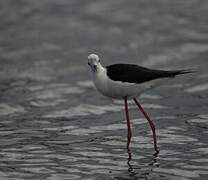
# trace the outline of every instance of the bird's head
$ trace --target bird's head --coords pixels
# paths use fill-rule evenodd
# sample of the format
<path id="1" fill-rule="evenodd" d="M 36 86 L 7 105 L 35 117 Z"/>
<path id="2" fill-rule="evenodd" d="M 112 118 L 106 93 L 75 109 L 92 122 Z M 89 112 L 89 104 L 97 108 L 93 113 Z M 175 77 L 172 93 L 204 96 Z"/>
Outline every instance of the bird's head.
<path id="1" fill-rule="evenodd" d="M 99 56 L 95 54 L 90 54 L 88 57 L 88 64 L 91 68 L 91 69 L 93 72 L 97 72 L 101 66 Z"/>

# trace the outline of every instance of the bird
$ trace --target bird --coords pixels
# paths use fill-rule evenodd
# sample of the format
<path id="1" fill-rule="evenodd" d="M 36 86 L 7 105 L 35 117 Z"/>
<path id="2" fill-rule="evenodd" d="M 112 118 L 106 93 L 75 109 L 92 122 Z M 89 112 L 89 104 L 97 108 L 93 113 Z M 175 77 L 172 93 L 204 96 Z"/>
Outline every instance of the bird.
<path id="1" fill-rule="evenodd" d="M 96 54 L 90 54 L 88 57 L 88 65 L 90 66 L 92 77 L 93 82 L 97 90 L 103 95 L 109 97 L 113 99 L 119 99 L 124 101 L 124 105 L 127 127 L 127 148 L 128 150 L 131 142 L 132 133 L 128 107 L 128 100 L 133 100 L 138 107 L 138 108 L 142 113 L 147 120 L 152 132 L 153 137 L 154 149 L 157 153 L 159 150 L 157 143 L 156 129 L 154 123 L 144 109 L 141 104 L 138 100 L 138 96 L 154 81 L 158 79 L 167 78 L 172 78 L 176 76 L 184 74 L 191 73 L 192 71 L 186 69 L 180 70 L 160 70 L 147 68 L 136 64 L 114 64 L 104 67 L 101 64 L 99 56 Z"/>

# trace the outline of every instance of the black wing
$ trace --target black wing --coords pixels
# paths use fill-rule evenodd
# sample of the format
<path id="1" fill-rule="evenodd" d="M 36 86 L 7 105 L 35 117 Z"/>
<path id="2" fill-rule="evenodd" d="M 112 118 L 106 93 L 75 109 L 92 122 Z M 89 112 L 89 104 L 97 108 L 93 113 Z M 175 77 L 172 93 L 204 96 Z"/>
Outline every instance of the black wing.
<path id="1" fill-rule="evenodd" d="M 167 71 L 162 70 L 158 70 L 150 69 L 136 65 L 130 64 L 115 64 L 106 67 L 107 71 L 107 76 L 111 79 L 115 81 L 119 81 L 133 83 L 141 83 L 152 80 L 160 78 L 173 77 L 180 74 L 191 73 L 191 71 L 185 70 Z"/>

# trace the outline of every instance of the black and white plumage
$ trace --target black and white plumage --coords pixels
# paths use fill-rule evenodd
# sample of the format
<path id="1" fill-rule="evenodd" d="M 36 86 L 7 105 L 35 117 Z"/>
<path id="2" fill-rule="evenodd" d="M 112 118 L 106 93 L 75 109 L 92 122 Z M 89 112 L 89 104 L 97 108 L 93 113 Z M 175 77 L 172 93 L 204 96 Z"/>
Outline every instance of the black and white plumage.
<path id="1" fill-rule="evenodd" d="M 129 99 L 133 99 L 135 103 L 138 107 L 147 120 L 151 128 L 153 136 L 154 146 L 155 151 L 158 153 L 157 141 L 156 132 L 155 126 L 153 122 L 149 117 L 137 99 L 136 99 L 140 94 L 145 89 L 151 85 L 152 80 L 164 78 L 170 78 L 182 74 L 191 73 L 187 70 L 178 70 L 170 71 L 158 70 L 150 69 L 136 65 L 130 64 L 116 64 L 108 66 L 106 68 L 101 65 L 98 55 L 94 54 L 90 54 L 88 57 L 88 64 L 91 68 L 93 81 L 95 86 L 99 92 L 108 97 L 118 99 L 123 99 L 124 101 L 126 115 L 128 132 L 127 137 L 128 141 L 127 142 L 127 146 L 128 152 L 130 152 L 129 146 L 130 144 L 132 135 L 128 109 L 128 105 L 127 100 Z M 130 153 L 129 154 L 129 159 L 131 158 Z"/>
<path id="2" fill-rule="evenodd" d="M 154 80 L 162 78 L 167 78 L 174 77 L 181 74 L 189 73 L 189 71 L 185 70 L 166 71 L 162 70 L 156 70 L 150 69 L 136 65 L 132 64 L 115 64 L 107 66 L 106 68 L 101 65 L 98 55 L 94 54 L 92 54 L 88 56 L 88 63 L 90 66 L 92 71 L 93 81 L 97 90 L 101 92 L 104 95 L 112 98 L 119 99 L 123 99 L 124 97 L 131 98 L 138 97 L 143 90 L 147 88 L 152 84 L 151 80 Z"/>

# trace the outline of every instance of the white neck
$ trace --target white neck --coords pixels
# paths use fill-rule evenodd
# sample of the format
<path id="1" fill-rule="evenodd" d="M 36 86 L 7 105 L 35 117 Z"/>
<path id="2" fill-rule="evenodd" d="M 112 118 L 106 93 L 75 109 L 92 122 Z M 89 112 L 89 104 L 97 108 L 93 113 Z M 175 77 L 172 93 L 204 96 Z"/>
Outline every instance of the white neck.
<path id="1" fill-rule="evenodd" d="M 100 64 L 98 66 L 98 71 L 97 69 L 98 73 L 102 73 L 106 71 L 106 68 L 104 67 Z"/>

